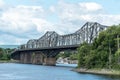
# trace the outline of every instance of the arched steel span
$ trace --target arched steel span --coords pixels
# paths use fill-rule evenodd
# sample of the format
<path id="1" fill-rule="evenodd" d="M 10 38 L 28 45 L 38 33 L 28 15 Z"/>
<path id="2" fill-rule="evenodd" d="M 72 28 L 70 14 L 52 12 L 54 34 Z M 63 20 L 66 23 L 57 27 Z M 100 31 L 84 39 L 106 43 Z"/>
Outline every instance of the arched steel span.
<path id="1" fill-rule="evenodd" d="M 32 39 L 27 42 L 27 44 L 22 45 L 18 48 L 21 49 L 27 49 L 38 48 L 42 48 L 46 47 L 44 48 L 54 47 L 69 46 L 74 45 L 78 45 L 84 42 L 91 43 L 95 37 L 98 37 L 96 36 L 100 33 L 99 32 L 107 28 L 107 26 L 102 25 L 96 22 L 88 22 L 84 24 L 80 29 L 75 32 L 71 34 L 64 35 L 60 35 L 54 31 L 47 31 L 43 36 L 38 39 Z"/>

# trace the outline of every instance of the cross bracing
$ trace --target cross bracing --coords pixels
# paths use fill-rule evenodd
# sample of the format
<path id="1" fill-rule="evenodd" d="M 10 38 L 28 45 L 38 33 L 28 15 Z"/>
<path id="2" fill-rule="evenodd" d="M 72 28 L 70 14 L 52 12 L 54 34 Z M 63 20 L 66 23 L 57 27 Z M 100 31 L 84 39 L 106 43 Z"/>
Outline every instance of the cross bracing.
<path id="1" fill-rule="evenodd" d="M 21 49 L 25 49 L 38 48 L 42 48 L 46 47 L 44 48 L 49 47 L 47 48 L 51 47 L 68 46 L 74 45 L 78 45 L 84 42 L 91 43 L 93 43 L 91 42 L 95 39 L 94 38 L 98 36 L 99 32 L 106 29 L 108 27 L 103 25 L 102 25 L 96 22 L 88 22 L 84 24 L 80 29 L 73 33 L 72 34 L 60 35 L 54 31 L 47 31 L 43 36 L 38 39 L 33 39 L 29 40 L 26 44 L 20 46 L 19 48 Z"/>

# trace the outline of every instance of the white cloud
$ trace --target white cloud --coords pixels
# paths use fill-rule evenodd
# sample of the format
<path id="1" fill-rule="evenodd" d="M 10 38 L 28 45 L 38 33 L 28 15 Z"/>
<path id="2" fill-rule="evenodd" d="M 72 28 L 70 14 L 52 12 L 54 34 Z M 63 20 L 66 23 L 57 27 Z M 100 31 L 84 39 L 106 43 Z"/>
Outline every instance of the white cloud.
<path id="1" fill-rule="evenodd" d="M 0 8 L 4 6 L 4 1 L 2 0 L 0 0 Z"/>
<path id="2" fill-rule="evenodd" d="M 103 9 L 101 5 L 94 2 L 88 2 L 84 3 L 86 2 L 78 3 L 66 3 L 62 1 L 61 3 L 61 0 L 58 4 L 53 7 L 52 5 L 52 10 L 53 8 L 55 12 L 56 10 L 56 14 L 59 14 L 57 15 L 61 18 L 59 19 L 66 20 L 74 20 L 79 19 L 79 16 L 89 14 L 96 14 L 103 13 L 103 10 L 101 9 Z"/>
<path id="3" fill-rule="evenodd" d="M 49 8 L 51 12 L 55 12 L 55 10 L 54 6 L 50 6 L 50 8 Z"/>
<path id="4" fill-rule="evenodd" d="M 50 28 L 55 29 L 51 27 L 53 27 L 52 23 L 50 23 L 47 21 L 43 19 L 32 19 L 32 22 L 37 25 L 37 30 L 40 32 L 45 32 L 50 30 L 52 29 Z"/>
<path id="5" fill-rule="evenodd" d="M 1 11 L 0 18 L 0 32 L 1 36 L 2 36 L 4 37 L 0 39 L 0 40 L 2 39 L 4 40 L 0 43 L 3 44 L 3 42 L 7 43 L 7 44 L 9 43 L 14 44 L 16 43 L 17 45 L 17 41 L 19 44 L 20 42 L 23 43 L 25 39 L 37 38 L 41 35 L 40 34 L 44 32 L 47 27 L 51 25 L 51 24 L 47 22 L 47 21 L 43 19 L 45 15 L 44 9 L 40 6 L 27 6 L 20 5 L 16 6 L 12 6 L 8 8 L 6 9 L 8 10 L 5 10 Z M 11 41 L 15 42 L 13 43 L 4 38 L 5 37 L 9 39 L 13 39 Z M 40 22 L 36 22 L 37 19 Z M 46 28 L 43 27 L 47 26 L 46 27 Z M 12 37 L 12 38 L 10 37 L 11 35 Z"/>
<path id="6" fill-rule="evenodd" d="M 88 22 L 88 21 L 91 22 L 96 22 L 106 25 L 110 26 L 115 24 L 119 24 L 120 22 L 119 23 L 120 19 L 120 15 L 115 15 L 101 14 L 82 14 L 84 15 L 79 15 L 76 19 L 76 20 Z"/>
<path id="7" fill-rule="evenodd" d="M 58 4 L 49 6 L 49 10 L 45 9 L 41 6 L 28 6 L 24 5 L 10 6 L 9 7 L 2 1 L 4 0 L 0 0 L 0 9 L 1 7 L 2 11 L 0 11 L 0 36 L 1 36 L 0 40 L 0 44 L 10 44 L 8 43 L 14 44 L 18 44 L 24 43 L 28 40 L 34 38 L 38 38 L 43 35 L 46 31 L 55 31 L 60 34 L 71 33 L 75 31 L 81 27 L 85 22 L 90 21 L 98 22 L 102 24 L 108 25 L 119 24 L 120 18 L 120 14 L 116 15 L 111 14 L 107 14 L 104 12 L 104 8 L 100 4 L 93 2 L 72 3 L 66 3 L 63 1 L 59 1 Z M 53 21 L 47 20 L 47 17 L 52 15 L 51 14 L 57 16 L 59 20 L 55 22 Z"/>
<path id="8" fill-rule="evenodd" d="M 73 3 L 65 3 L 64 1 L 60 1 L 57 5 L 54 6 L 54 8 L 56 12 L 61 20 L 63 24 L 69 23 L 73 23 L 71 24 L 75 26 L 77 25 L 78 27 L 81 23 L 80 24 L 76 24 L 76 22 L 85 22 L 89 21 L 98 22 L 102 24 L 109 25 L 119 24 L 120 18 L 120 14 L 116 15 L 112 14 L 109 14 L 105 13 L 104 8 L 103 9 L 102 5 L 99 4 L 94 2 L 89 2 Z"/>
<path id="9" fill-rule="evenodd" d="M 5 44 L 12 44 L 12 45 L 16 44 L 21 45 L 19 44 L 23 43 L 27 42 L 28 39 L 23 38 L 19 38 L 11 35 L 9 34 L 0 34 L 1 39 L 0 40 L 0 44 L 4 45 Z"/>
<path id="10" fill-rule="evenodd" d="M 43 16 L 44 12 L 43 8 L 40 6 L 18 6 L 14 7 L 11 7 L 7 10 L 4 12 L 3 13 L 2 19 L 6 19 L 7 17 L 7 20 L 11 20 L 13 21 L 24 20 L 22 21 L 29 19 L 31 20 L 34 16 L 34 18 L 39 18 Z"/>
<path id="11" fill-rule="evenodd" d="M 101 5 L 94 2 L 85 2 L 87 3 L 83 2 L 85 3 L 79 3 L 79 4 L 81 8 L 86 10 L 89 11 L 97 11 L 103 8 L 102 7 Z"/>
<path id="12" fill-rule="evenodd" d="M 33 21 L 34 18 L 39 19 L 44 16 L 42 16 L 44 13 L 44 11 L 41 6 L 18 6 L 16 7 L 11 7 L 7 10 L 3 12 L 2 11 L 2 15 L 0 19 L 1 23 L 0 22 L 0 26 L 1 24 L 0 29 L 1 27 L 2 31 L 6 31 L 11 33 L 15 33 L 16 35 L 16 33 L 21 35 L 21 33 L 24 33 L 32 31 L 36 29 L 37 29 L 37 27 L 35 23 Z"/>

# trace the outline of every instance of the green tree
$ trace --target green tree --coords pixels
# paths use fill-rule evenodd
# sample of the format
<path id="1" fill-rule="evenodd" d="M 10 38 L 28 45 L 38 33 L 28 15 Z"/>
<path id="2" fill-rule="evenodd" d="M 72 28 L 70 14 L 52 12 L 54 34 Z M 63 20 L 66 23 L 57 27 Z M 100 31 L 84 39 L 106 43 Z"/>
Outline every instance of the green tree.
<path id="1" fill-rule="evenodd" d="M 88 61 L 89 60 L 87 60 L 90 53 L 91 47 L 90 45 L 84 42 L 84 43 L 80 45 L 80 48 L 78 48 L 78 67 L 84 68 L 88 67 L 88 63 L 87 65 Z"/>
<path id="2" fill-rule="evenodd" d="M 10 53 L 14 50 L 12 49 L 6 48 L 8 49 L 6 49 L 0 48 L 0 60 L 10 60 Z"/>
<path id="3" fill-rule="evenodd" d="M 120 34 L 120 25 L 114 25 L 110 27 L 103 31 L 99 33 L 98 37 L 97 37 L 94 39 L 92 44 L 89 44 L 85 43 L 81 44 L 79 48 L 78 49 L 78 55 L 79 53 L 78 62 L 78 67 L 85 68 L 117 68 L 115 69 L 120 68 L 119 65 L 120 67 L 120 49 L 118 49 L 120 45 L 119 44 L 118 38 Z"/>

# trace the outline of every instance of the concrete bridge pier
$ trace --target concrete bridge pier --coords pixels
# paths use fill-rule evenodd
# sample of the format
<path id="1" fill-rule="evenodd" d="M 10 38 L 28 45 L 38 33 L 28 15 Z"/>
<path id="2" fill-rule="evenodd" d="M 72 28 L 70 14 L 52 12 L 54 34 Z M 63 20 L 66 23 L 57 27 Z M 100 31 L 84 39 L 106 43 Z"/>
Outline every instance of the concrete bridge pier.
<path id="1" fill-rule="evenodd" d="M 40 52 L 34 52 L 30 55 L 32 56 L 31 59 L 31 63 L 34 64 L 38 64 L 42 65 L 44 61 L 44 55 Z"/>
<path id="2" fill-rule="evenodd" d="M 25 54 L 25 52 L 21 52 L 20 57 L 20 63 L 30 64 L 31 63 L 30 58 L 31 60 L 31 54 L 26 52 Z"/>
<path id="3" fill-rule="evenodd" d="M 61 50 L 45 50 L 47 51 L 43 51 L 43 52 L 45 56 L 44 60 L 43 65 L 55 66 L 56 64 L 56 58 L 55 58 L 59 53 Z"/>
<path id="4" fill-rule="evenodd" d="M 43 64 L 44 60 L 44 57 L 42 53 L 40 52 L 21 52 L 20 55 L 20 60 L 19 58 L 20 63 L 31 64 Z"/>
<path id="5" fill-rule="evenodd" d="M 21 52 L 23 53 L 20 53 L 20 63 L 25 63 L 25 53 Z"/>
<path id="6" fill-rule="evenodd" d="M 44 62 L 43 65 L 55 66 L 56 62 L 56 58 L 48 57 L 46 58 L 44 58 Z"/>
<path id="7" fill-rule="evenodd" d="M 20 60 L 19 58 L 20 63 L 29 64 L 33 64 L 46 65 L 55 66 L 56 62 L 56 60 L 55 56 L 58 54 L 59 54 L 60 51 L 58 50 L 48 50 L 44 51 L 34 51 L 24 52 L 20 52 Z"/>

